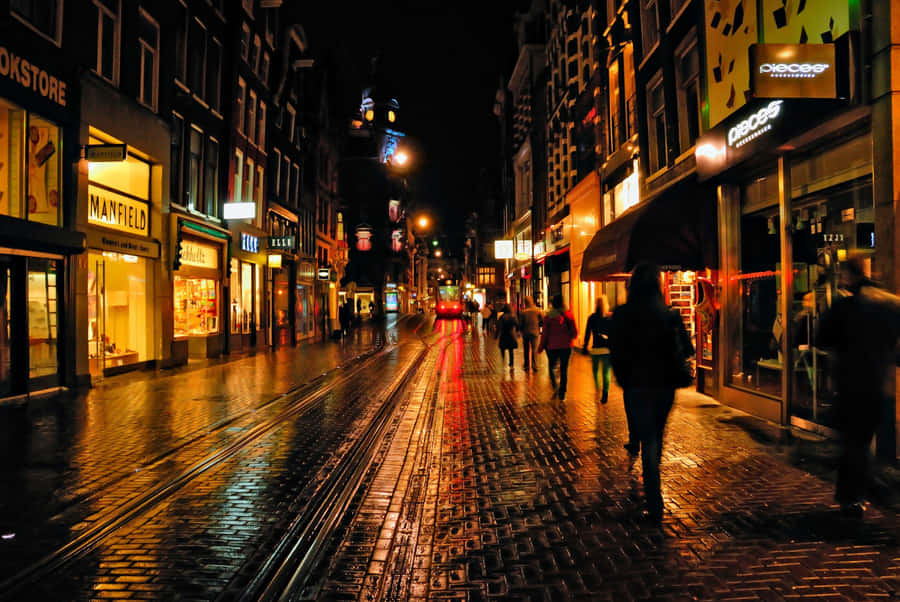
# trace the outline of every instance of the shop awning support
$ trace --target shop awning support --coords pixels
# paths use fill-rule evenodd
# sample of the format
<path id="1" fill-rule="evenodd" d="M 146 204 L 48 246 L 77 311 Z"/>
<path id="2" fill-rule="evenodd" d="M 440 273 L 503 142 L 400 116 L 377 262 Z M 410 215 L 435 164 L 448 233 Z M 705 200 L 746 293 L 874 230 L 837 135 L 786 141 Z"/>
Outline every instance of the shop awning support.
<path id="1" fill-rule="evenodd" d="M 787 154 L 783 153 L 778 156 L 778 190 L 780 223 L 782 231 L 780 248 L 781 270 L 780 312 L 783 325 L 783 331 L 781 339 L 782 369 L 782 402 L 780 419 L 783 438 L 790 439 L 790 417 L 792 401 L 794 371 L 793 366 L 793 344 L 790 326 L 793 308 L 794 274 L 793 276 L 792 212 L 790 158 Z"/>

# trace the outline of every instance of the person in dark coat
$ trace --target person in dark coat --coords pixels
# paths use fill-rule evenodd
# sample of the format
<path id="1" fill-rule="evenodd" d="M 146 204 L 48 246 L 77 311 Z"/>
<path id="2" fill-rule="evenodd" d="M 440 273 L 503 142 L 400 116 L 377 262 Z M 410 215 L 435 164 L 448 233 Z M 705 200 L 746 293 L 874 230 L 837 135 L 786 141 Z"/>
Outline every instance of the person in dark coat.
<path id="1" fill-rule="evenodd" d="M 838 397 L 835 408 L 835 425 L 841 433 L 842 454 L 839 462 L 835 497 L 845 515 L 858 517 L 863 514 L 869 467 L 869 446 L 892 396 L 889 373 L 895 369 L 897 340 L 900 335 L 900 298 L 883 290 L 865 276 L 862 254 L 854 254 L 840 264 L 840 283 L 851 295 L 836 300 L 821 317 L 816 335 L 817 346 L 831 350 L 837 356 L 834 365 Z"/>
<path id="2" fill-rule="evenodd" d="M 341 336 L 343 337 L 349 334 L 350 321 L 351 319 L 350 313 L 351 311 L 349 301 L 346 301 L 340 305 L 338 313 L 339 322 L 341 330 Z"/>
<path id="3" fill-rule="evenodd" d="M 583 351 L 590 353 L 592 364 L 592 372 L 595 384 L 595 389 L 600 390 L 598 375 L 601 365 L 603 370 L 603 382 L 601 404 L 607 404 L 611 378 L 611 365 L 609 359 L 609 335 L 612 324 L 610 316 L 609 303 L 606 295 L 602 295 L 596 299 L 595 312 L 589 316 L 585 329 L 583 345 Z M 588 352 L 588 346 L 593 338 L 593 343 Z"/>
<path id="4" fill-rule="evenodd" d="M 518 322 L 509 305 L 505 304 L 501 309 L 502 314 L 498 320 L 498 333 L 499 345 L 502 357 L 505 351 L 509 351 L 509 368 L 512 370 L 514 366 L 514 351 L 518 346 L 517 338 L 518 328 Z"/>
<path id="5" fill-rule="evenodd" d="M 665 305 L 660 283 L 661 277 L 659 268 L 649 263 L 641 263 L 633 270 L 629 284 L 627 302 L 614 311 L 609 339 L 612 367 L 618 383 L 623 389 L 631 443 L 640 445 L 647 517 L 655 522 L 661 520 L 663 511 L 659 470 L 665 426 L 672 406 L 677 385 L 676 365 L 694 354 L 694 349 L 679 312 Z"/>
<path id="6" fill-rule="evenodd" d="M 548 366 L 551 383 L 555 390 L 556 397 L 560 400 L 564 400 L 566 396 L 568 367 L 572 346 L 578 335 L 576 323 L 571 313 L 565 309 L 562 296 L 556 293 L 551 300 L 551 310 L 546 313 L 543 319 L 543 327 L 538 352 L 546 351 L 548 356 Z M 560 372 L 558 387 L 554 371 L 558 363 Z"/>

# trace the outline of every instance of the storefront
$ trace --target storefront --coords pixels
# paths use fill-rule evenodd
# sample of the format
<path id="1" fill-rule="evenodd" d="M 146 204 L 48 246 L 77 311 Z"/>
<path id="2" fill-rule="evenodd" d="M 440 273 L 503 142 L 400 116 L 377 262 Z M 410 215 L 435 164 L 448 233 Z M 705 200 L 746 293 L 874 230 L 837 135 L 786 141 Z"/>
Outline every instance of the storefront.
<path id="1" fill-rule="evenodd" d="M 851 252 L 864 253 L 870 274 L 879 277 L 879 257 L 892 252 L 876 234 L 870 109 L 840 101 L 801 98 L 822 85 L 835 97 L 834 81 L 804 81 L 798 97 L 790 97 L 790 80 L 780 88 L 789 97 L 758 99 L 736 112 L 699 140 L 696 154 L 699 174 L 718 185 L 723 293 L 718 368 L 725 386 L 722 397 L 726 403 L 786 426 L 790 424 L 828 433 L 834 425 L 835 384 L 830 374 L 834 359 L 828 350 L 816 348 L 814 335 L 821 316 L 841 293 L 836 284 L 839 267 Z M 820 59 L 835 67 L 833 46 L 829 58 Z"/>
<path id="2" fill-rule="evenodd" d="M 71 224 L 76 189 L 69 166 L 78 162 L 76 94 L 60 74 L 49 71 L 25 49 L 22 54 L 10 46 L 8 37 L 0 47 L 0 397 L 19 396 L 62 385 L 77 384 L 75 368 L 74 306 L 72 302 L 73 267 L 85 247 L 84 235 L 64 227 Z M 13 60 L 31 65 L 27 80 L 17 71 L 2 68 Z"/>
<path id="3" fill-rule="evenodd" d="M 227 261 L 227 245 L 230 235 L 227 231 L 221 230 L 183 218 L 176 217 L 175 267 L 173 275 L 174 333 L 175 342 L 187 343 L 187 352 L 190 358 L 216 357 L 225 351 L 224 313 L 227 309 L 222 302 L 225 279 L 224 266 L 230 265 Z"/>
<path id="4" fill-rule="evenodd" d="M 295 331 L 296 343 L 316 336 L 316 313 L 317 307 L 315 293 L 316 265 L 313 260 L 302 260 L 297 263 L 295 296 L 294 298 L 296 327 Z"/>
<path id="5" fill-rule="evenodd" d="M 153 316 L 157 266 L 160 255 L 160 243 L 150 238 L 152 215 L 150 198 L 151 180 L 151 164 L 128 152 L 124 160 L 102 161 L 88 161 L 87 224 L 84 228 L 88 243 L 87 268 L 88 350 L 89 372 L 92 378 L 152 365 L 156 358 L 153 342 L 157 340 Z M 88 144 L 99 145 L 108 141 L 91 136 Z"/>
<path id="6" fill-rule="evenodd" d="M 231 253 L 229 269 L 229 352 L 235 352 L 252 350 L 265 345 L 265 337 L 261 336 L 263 325 L 263 292 L 265 287 L 264 274 L 267 258 L 261 247 L 266 238 L 258 232 L 252 233 L 240 230 L 232 232 Z"/>
<path id="7" fill-rule="evenodd" d="M 581 280 L 580 275 L 585 250 L 600 225 L 600 185 L 597 173 L 590 173 L 567 196 L 567 201 L 570 207 L 572 223 L 570 250 L 570 288 L 572 292 L 569 307 L 575 318 L 579 328 L 579 332 L 583 332 L 587 319 L 594 311 L 596 300 L 602 293 L 602 288 L 599 283 Z"/>

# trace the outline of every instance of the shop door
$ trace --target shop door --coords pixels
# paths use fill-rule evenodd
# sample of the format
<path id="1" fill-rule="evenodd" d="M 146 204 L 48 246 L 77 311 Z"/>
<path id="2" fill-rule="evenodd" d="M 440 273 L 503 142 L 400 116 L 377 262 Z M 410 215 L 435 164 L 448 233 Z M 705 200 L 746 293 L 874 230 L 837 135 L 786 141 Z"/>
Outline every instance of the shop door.
<path id="1" fill-rule="evenodd" d="M 18 297 L 16 293 L 17 284 L 14 280 L 14 267 L 13 258 L 0 256 L 0 398 L 22 392 L 22 381 L 16 375 L 21 373 L 21 368 L 17 365 L 22 357 L 22 353 L 17 353 L 14 342 L 17 337 L 18 322 L 13 316 L 11 300 Z"/>
<path id="2" fill-rule="evenodd" d="M 90 253 L 88 281 L 89 366 L 92 376 L 98 376 L 110 371 L 120 371 L 126 367 L 147 360 L 148 327 L 146 313 L 146 263 L 142 258 L 114 253 Z"/>

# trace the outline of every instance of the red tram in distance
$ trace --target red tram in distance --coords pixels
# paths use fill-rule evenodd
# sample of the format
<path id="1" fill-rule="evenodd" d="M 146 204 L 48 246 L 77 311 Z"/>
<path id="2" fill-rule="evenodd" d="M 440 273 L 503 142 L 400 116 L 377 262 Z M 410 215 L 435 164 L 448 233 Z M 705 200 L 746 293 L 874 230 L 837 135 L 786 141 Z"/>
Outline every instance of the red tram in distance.
<path id="1" fill-rule="evenodd" d="M 462 318 L 464 309 L 464 304 L 462 296 L 462 289 L 460 281 L 451 279 L 445 279 L 438 282 L 437 294 L 436 315 L 436 319 L 458 319 Z"/>

